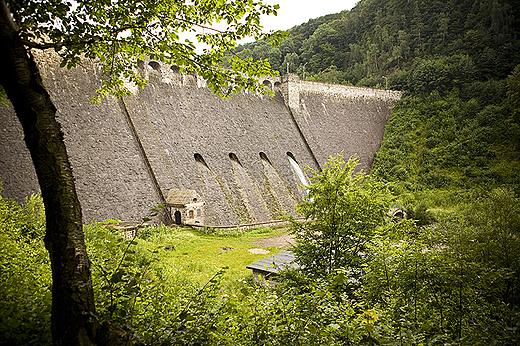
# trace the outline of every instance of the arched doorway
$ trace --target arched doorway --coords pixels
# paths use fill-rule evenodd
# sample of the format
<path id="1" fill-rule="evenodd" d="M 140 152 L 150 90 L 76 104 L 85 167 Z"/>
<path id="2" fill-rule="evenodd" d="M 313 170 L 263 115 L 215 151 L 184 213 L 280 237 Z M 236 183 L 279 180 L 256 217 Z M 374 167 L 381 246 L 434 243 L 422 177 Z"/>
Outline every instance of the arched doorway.
<path id="1" fill-rule="evenodd" d="M 174 216 L 174 220 L 175 224 L 181 224 L 181 215 L 180 211 L 176 210 L 178 211 L 175 211 Z"/>

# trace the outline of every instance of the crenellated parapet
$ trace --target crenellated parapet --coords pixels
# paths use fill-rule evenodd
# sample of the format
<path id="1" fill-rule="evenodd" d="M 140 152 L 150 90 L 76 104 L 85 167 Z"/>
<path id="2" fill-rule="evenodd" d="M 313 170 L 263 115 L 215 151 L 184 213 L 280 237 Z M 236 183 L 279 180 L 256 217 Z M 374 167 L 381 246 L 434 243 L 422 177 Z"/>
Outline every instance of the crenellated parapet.
<path id="1" fill-rule="evenodd" d="M 195 86 L 199 88 L 207 88 L 207 83 L 202 77 L 195 73 L 187 72 L 182 72 L 182 70 L 179 66 L 173 65 L 167 65 L 163 63 L 152 60 L 146 58 L 146 59 L 138 62 L 139 72 L 143 78 L 147 80 L 152 79 L 157 79 L 164 83 L 181 86 Z M 277 91 L 280 86 L 282 78 L 278 76 L 265 76 L 258 79 L 268 90 Z"/>
<path id="2" fill-rule="evenodd" d="M 163 63 L 152 60 L 146 58 L 146 59 L 138 61 L 139 72 L 145 80 L 159 80 L 164 83 L 181 86 L 195 86 L 199 88 L 206 88 L 207 86 L 206 81 L 195 73 L 189 72 L 182 72 L 182 70 L 179 66 L 173 65 L 167 65 Z"/>

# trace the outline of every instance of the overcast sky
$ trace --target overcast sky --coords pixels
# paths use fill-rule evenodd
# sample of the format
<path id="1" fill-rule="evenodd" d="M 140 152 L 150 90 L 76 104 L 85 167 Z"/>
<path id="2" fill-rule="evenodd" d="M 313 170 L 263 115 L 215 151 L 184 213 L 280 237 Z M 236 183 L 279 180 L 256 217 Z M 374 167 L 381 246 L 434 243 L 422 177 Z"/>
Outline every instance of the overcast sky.
<path id="1" fill-rule="evenodd" d="M 295 26 L 306 22 L 310 19 L 317 18 L 329 14 L 341 12 L 343 10 L 351 10 L 359 0 L 264 0 L 265 3 L 272 5 L 279 4 L 280 8 L 276 17 L 272 15 L 266 16 L 261 20 L 261 24 L 264 26 L 265 30 L 287 30 Z"/>
<path id="2" fill-rule="evenodd" d="M 352 9 L 359 0 L 265 0 L 262 2 L 272 5 L 280 5 L 277 16 L 271 15 L 262 17 L 260 24 L 264 27 L 265 32 L 272 30 L 287 30 L 293 27 L 304 23 L 311 19 L 317 18 L 326 15 Z M 184 33 L 180 35 L 181 39 L 188 38 L 195 42 L 194 34 Z M 248 38 L 238 42 L 241 44 L 254 41 L 254 38 Z M 225 24 L 214 24 L 213 27 L 224 30 Z M 201 53 L 203 45 L 196 43 L 198 53 Z M 205 32 L 201 29 L 197 29 L 198 32 Z"/>

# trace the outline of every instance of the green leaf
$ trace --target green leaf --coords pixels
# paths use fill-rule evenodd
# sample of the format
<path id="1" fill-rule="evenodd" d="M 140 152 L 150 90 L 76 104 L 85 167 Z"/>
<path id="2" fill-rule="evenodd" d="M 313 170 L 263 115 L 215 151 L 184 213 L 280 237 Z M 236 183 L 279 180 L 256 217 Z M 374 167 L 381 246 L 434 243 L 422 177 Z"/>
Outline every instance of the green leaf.
<path id="1" fill-rule="evenodd" d="M 126 273 L 122 270 L 118 270 L 111 276 L 110 281 L 113 283 L 118 283 L 122 281 L 122 278 L 125 274 Z"/>
<path id="2" fill-rule="evenodd" d="M 181 320 L 186 321 L 192 321 L 196 319 L 195 317 L 191 315 L 187 312 L 183 312 L 177 317 Z"/>

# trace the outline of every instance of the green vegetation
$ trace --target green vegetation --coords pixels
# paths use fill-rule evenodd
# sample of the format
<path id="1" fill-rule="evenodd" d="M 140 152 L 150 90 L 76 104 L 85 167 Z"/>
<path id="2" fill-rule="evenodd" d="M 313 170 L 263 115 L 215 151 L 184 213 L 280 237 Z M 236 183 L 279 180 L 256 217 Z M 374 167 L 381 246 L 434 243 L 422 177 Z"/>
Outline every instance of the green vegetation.
<path id="1" fill-rule="evenodd" d="M 258 246 L 253 245 L 255 239 L 273 236 L 283 231 L 269 228 L 257 228 L 244 232 L 233 230 L 220 231 L 208 230 L 196 230 L 160 226 L 143 230 L 150 235 L 142 239 L 137 239 L 139 246 L 150 251 L 160 250 L 156 257 L 160 262 L 168 276 L 188 279 L 195 284 L 204 284 L 218 271 L 223 268 L 227 268 L 223 276 L 224 280 L 233 282 L 250 275 L 250 271 L 245 267 L 265 257 L 261 254 L 252 254 L 247 251 Z M 97 225 L 92 225 L 85 228 L 88 242 L 90 234 L 95 231 L 104 233 L 108 232 Z M 268 246 L 267 250 L 274 254 L 282 250 Z M 168 245 L 173 245 L 175 249 L 169 250 L 164 248 Z"/>
<path id="2" fill-rule="evenodd" d="M 0 197 L 0 333 L 0 345 L 7 345 L 39 344 L 39 342 L 50 343 L 50 330 L 51 296 L 50 287 L 52 283 L 50 266 L 48 254 L 43 245 L 43 236 L 45 232 L 45 217 L 41 197 L 34 195 L 25 200 L 25 203 L 21 206 L 11 200 L 7 200 Z"/>
<path id="3" fill-rule="evenodd" d="M 294 251 L 298 262 L 307 276 L 323 277 L 341 268 L 360 268 L 365 261 L 367 248 L 377 230 L 388 222 L 389 193 L 386 187 L 360 172 L 354 173 L 358 163 L 357 158 L 351 158 L 345 163 L 341 155 L 330 159 L 321 172 L 310 169 L 312 178 L 308 190 L 307 200 L 299 204 L 297 209 L 299 213 L 312 222 L 299 222 L 292 219 L 292 233 L 295 234 L 296 244 Z"/>
<path id="4" fill-rule="evenodd" d="M 356 243 L 352 237 L 363 236 L 364 256 L 362 261 L 349 262 L 317 275 L 308 275 L 308 270 L 283 272 L 279 285 L 272 287 L 254 284 L 244 266 L 266 256 L 248 254 L 253 239 L 275 235 L 284 231 L 261 228 L 242 233 L 235 231 L 227 233 L 210 229 L 194 230 L 161 226 L 140 228 L 141 238 L 125 239 L 107 222 L 85 226 L 86 241 L 92 265 L 92 276 L 99 319 L 120 325 L 132 336 L 131 343 L 137 345 L 378 345 L 472 345 L 478 343 L 515 346 L 520 340 L 520 201 L 512 189 L 500 189 L 474 192 L 471 202 L 436 215 L 437 223 L 418 228 L 410 221 L 396 223 L 386 216 L 368 233 L 350 233 L 348 226 L 344 234 L 352 245 Z M 51 269 L 42 240 L 44 230 L 42 202 L 40 196 L 32 196 L 21 206 L 10 200 L 0 199 L 0 234 L 3 246 L 0 252 L 1 275 L 0 306 L 0 345 L 43 345 L 51 343 L 50 324 L 50 301 Z M 364 186 L 371 182 L 359 174 L 352 174 L 356 161 L 351 159 L 344 166 L 339 158 L 333 158 L 322 175 L 309 187 L 309 191 L 328 191 L 331 198 L 333 187 L 349 187 L 357 196 L 354 208 L 336 208 L 334 203 L 324 203 L 320 197 L 301 205 L 308 210 L 322 210 L 325 216 L 339 215 L 345 210 L 364 210 L 360 204 L 376 211 L 391 203 L 362 197 L 385 192 L 375 186 Z M 327 232 L 325 225 L 339 225 L 325 218 L 319 221 L 322 225 L 308 230 Z M 299 238 L 299 244 L 305 251 L 315 238 Z M 339 193 L 337 201 L 342 202 L 345 196 Z"/>
<path id="5" fill-rule="evenodd" d="M 498 187 L 514 188 L 518 194 L 520 190 L 520 177 L 518 173 L 520 165 L 520 123 L 515 115 L 517 113 L 513 99 L 505 95 L 513 95 L 518 72 L 506 80 L 481 82 L 476 81 L 442 91 L 440 86 L 428 93 L 406 93 L 395 109 L 393 115 L 386 128 L 385 138 L 374 162 L 372 174 L 384 180 L 392 183 L 394 193 L 400 196 L 407 209 L 412 212 L 421 202 L 431 209 L 438 208 L 450 209 L 460 203 L 465 203 L 473 190 L 477 188 L 490 190 Z M 450 69 L 453 62 L 457 66 L 457 58 L 443 63 L 446 69 Z"/>
<path id="6" fill-rule="evenodd" d="M 392 315 L 401 336 L 409 344 L 418 337 L 417 341 L 440 342 L 459 340 L 461 344 L 484 344 L 513 345 L 519 341 L 519 311 L 520 268 L 518 258 L 520 247 L 519 199 L 509 190 L 500 189 L 474 196 L 474 202 L 468 205 L 459 213 L 447 216 L 437 223 L 414 232 L 400 233 L 382 237 L 372 251 L 375 255 L 367 275 L 363 290 L 367 300 L 385 307 Z"/>
<path id="7" fill-rule="evenodd" d="M 154 314 L 172 313 L 164 323 L 168 323 L 197 296 L 199 290 L 217 274 L 218 281 L 211 282 L 217 293 L 236 292 L 244 287 L 243 280 L 252 276 L 246 266 L 265 257 L 261 254 L 251 254 L 247 250 L 255 247 L 255 239 L 270 237 L 281 233 L 284 229 L 256 228 L 243 233 L 236 230 L 221 231 L 213 229 L 196 230 L 161 226 L 140 228 L 141 236 L 131 241 L 125 239 L 110 225 L 118 222 L 111 221 L 83 226 L 91 265 L 97 308 L 101 318 L 142 333 L 136 338 L 155 338 L 166 325 L 152 324 L 161 319 Z M 0 317 L 0 345 L 34 345 L 51 344 L 51 294 L 52 276 L 48 254 L 42 241 L 45 231 L 45 216 L 42 199 L 39 195 L 33 195 L 20 205 L 11 200 L 0 198 Z M 274 254 L 282 250 L 273 247 L 268 249 Z M 166 249 L 166 245 L 173 245 L 172 249 Z M 147 310 L 151 303 L 154 309 Z"/>

